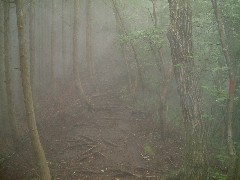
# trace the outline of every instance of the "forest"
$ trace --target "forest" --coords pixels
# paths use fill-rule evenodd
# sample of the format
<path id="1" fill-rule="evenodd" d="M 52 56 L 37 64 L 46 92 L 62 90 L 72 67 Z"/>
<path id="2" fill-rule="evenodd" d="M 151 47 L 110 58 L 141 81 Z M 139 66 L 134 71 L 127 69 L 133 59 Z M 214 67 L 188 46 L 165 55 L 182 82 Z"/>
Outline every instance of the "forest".
<path id="1" fill-rule="evenodd" d="M 69 179 L 84 180 L 130 180 L 134 179 L 147 180 L 240 180 L 240 0 L 0 0 L 0 179 L 5 180 L 52 180 L 65 180 Z"/>

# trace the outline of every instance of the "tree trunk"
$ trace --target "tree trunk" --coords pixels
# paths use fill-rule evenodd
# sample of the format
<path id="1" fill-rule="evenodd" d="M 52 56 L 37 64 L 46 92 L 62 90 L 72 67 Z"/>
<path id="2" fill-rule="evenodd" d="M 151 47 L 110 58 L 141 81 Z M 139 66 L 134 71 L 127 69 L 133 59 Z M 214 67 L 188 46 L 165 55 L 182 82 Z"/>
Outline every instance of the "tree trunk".
<path id="1" fill-rule="evenodd" d="M 224 25 L 220 11 L 216 0 L 211 0 L 218 27 L 219 37 L 220 35 L 220 40 L 222 48 L 226 62 L 228 70 L 229 82 L 229 95 L 227 105 L 227 123 L 226 121 L 227 127 L 227 138 L 228 150 L 231 161 L 229 165 L 229 169 L 228 178 L 230 180 L 236 179 L 234 177 L 237 173 L 237 157 L 235 148 L 233 140 L 233 132 L 232 125 L 233 121 L 232 118 L 233 114 L 234 94 L 234 83 L 235 85 L 234 73 L 232 65 L 232 61 L 229 53 L 228 46 L 226 40 L 226 35 Z"/>
<path id="2" fill-rule="evenodd" d="M 96 82 L 95 80 L 96 76 L 95 71 L 95 65 L 92 56 L 92 23 L 92 1 L 90 0 L 88 0 L 86 4 L 86 36 L 86 59 L 88 66 L 90 77 L 93 84 L 94 86 Z"/>
<path id="3" fill-rule="evenodd" d="M 10 53 L 10 41 L 9 37 L 10 29 L 10 25 L 9 21 L 10 15 L 9 17 L 10 11 L 10 1 L 4 1 L 4 53 L 5 75 L 6 88 L 7 98 L 8 117 L 9 118 L 10 130 L 11 135 L 14 141 L 16 142 L 18 141 L 17 130 L 15 112 L 15 110 L 13 98 L 11 86 L 11 77 L 10 64 L 11 60 Z"/>
<path id="4" fill-rule="evenodd" d="M 169 88 L 169 85 L 172 79 L 172 66 L 171 63 L 169 68 L 164 67 L 169 71 L 165 72 L 165 74 L 159 96 L 160 96 L 159 100 L 159 108 L 158 110 L 159 118 L 161 134 L 162 139 L 165 140 L 165 125 L 167 121 L 167 100 Z"/>
<path id="5" fill-rule="evenodd" d="M 6 95 L 5 81 L 4 68 L 4 35 L 3 37 L 4 28 L 3 23 L 4 25 L 4 10 L 3 1 L 0 1 L 0 122 L 1 130 L 0 128 L 1 133 L 1 137 L 5 140 L 7 130 L 6 132 L 7 124 L 6 126 L 7 112 L 6 106 L 7 108 Z"/>
<path id="6" fill-rule="evenodd" d="M 34 3 L 35 4 L 34 0 L 30 0 L 29 9 L 29 39 L 30 45 L 29 43 L 30 49 L 30 70 L 31 80 L 31 84 L 34 91 L 35 84 L 34 86 L 35 70 L 36 55 L 35 44 L 35 7 Z"/>
<path id="7" fill-rule="evenodd" d="M 74 0 L 74 17 L 73 34 L 73 69 L 75 84 L 78 91 L 79 93 L 80 91 L 80 97 L 82 101 L 86 106 L 87 104 L 88 109 L 91 110 L 93 109 L 93 104 L 92 106 L 90 98 L 86 95 L 82 86 L 82 84 L 80 76 L 80 69 L 78 61 L 79 59 L 78 53 L 79 49 L 78 42 L 79 38 L 78 36 L 79 32 L 79 28 L 80 22 L 79 23 L 80 7 L 80 0 Z"/>
<path id="8" fill-rule="evenodd" d="M 131 42 L 131 39 L 129 43 L 132 50 L 133 55 L 137 66 L 137 74 L 135 84 L 136 87 L 134 88 L 136 89 L 138 84 L 138 80 L 140 83 L 143 91 L 144 87 L 144 84 L 142 75 L 141 70 L 139 59 L 134 45 L 132 41 Z M 119 20 L 121 27 L 122 30 L 125 36 L 128 36 L 128 33 L 122 18 L 119 11 L 118 6 L 116 2 L 116 0 L 112 0 L 112 4 L 113 4 L 114 11 L 116 14 L 118 20 Z"/>
<path id="9" fill-rule="evenodd" d="M 51 80 L 53 84 L 54 88 L 54 92 L 55 90 L 55 82 L 56 74 L 55 69 L 56 53 L 56 21 L 55 23 L 56 15 L 56 0 L 52 0 L 52 19 L 51 24 L 52 22 L 51 27 Z M 54 93 L 55 95 L 55 92 Z"/>
<path id="10" fill-rule="evenodd" d="M 171 58 L 167 64 L 164 63 L 164 59 L 163 55 L 162 48 L 158 48 L 157 50 L 159 57 L 158 57 L 156 52 L 156 48 L 151 40 L 149 40 L 150 47 L 155 57 L 156 64 L 160 73 L 161 73 L 163 69 L 163 81 L 161 89 L 159 93 L 159 103 L 158 112 L 160 125 L 161 135 L 162 139 L 165 140 L 165 126 L 167 119 L 167 99 L 169 87 L 170 81 L 171 83 L 173 73 L 172 66 L 172 62 Z M 151 0 L 152 2 L 153 8 L 153 12 L 154 28 L 158 29 L 157 28 L 158 20 L 156 12 L 157 0 Z M 162 69 L 161 67 L 162 65 Z"/>
<path id="11" fill-rule="evenodd" d="M 50 180 L 51 178 L 50 172 L 48 166 L 43 148 L 40 141 L 38 132 L 36 124 L 35 115 L 32 96 L 31 85 L 29 68 L 28 63 L 28 57 L 27 46 L 25 36 L 25 30 L 24 13 L 23 9 L 24 1 L 22 0 L 16 0 L 16 12 L 17 16 L 18 36 L 19 43 L 20 63 L 20 68 L 21 72 L 22 84 L 23 89 L 25 106 L 27 118 L 27 122 L 30 135 L 31 141 L 38 163 L 40 170 L 40 179 L 45 180 Z"/>
<path id="12" fill-rule="evenodd" d="M 208 173 L 208 166 L 206 154 L 206 135 L 205 124 L 202 117 L 202 105 L 200 92 L 198 83 L 197 74 L 195 67 L 193 53 L 192 30 L 192 12 L 191 1 L 187 0 L 168 0 L 169 4 L 170 12 L 170 27 L 168 33 L 167 33 L 171 48 L 171 52 L 174 69 L 174 72 L 178 87 L 178 91 L 180 96 L 180 101 L 182 109 L 184 121 L 186 141 L 185 152 L 184 177 L 186 179 L 202 180 L 207 179 Z"/>
<path id="13" fill-rule="evenodd" d="M 130 68 L 129 61 L 127 57 L 126 48 L 127 48 L 126 45 L 122 44 L 120 44 L 121 51 L 123 56 L 124 61 L 125 61 L 127 73 L 128 78 L 128 82 L 129 92 L 131 92 L 133 87 L 132 82 L 132 78 Z M 116 10 L 116 8 L 113 8 L 116 22 L 116 29 L 119 36 L 120 36 L 124 35 L 124 31 L 122 25 L 121 26 L 122 22 L 120 20 L 119 16 Z"/>
<path id="14" fill-rule="evenodd" d="M 157 19 L 156 8 L 157 0 L 150 0 L 152 1 L 153 9 L 153 17 L 154 23 L 154 27 L 157 27 L 158 23 Z"/>
<path id="15" fill-rule="evenodd" d="M 62 0 L 62 61 L 63 65 L 62 63 L 63 69 L 63 76 L 64 78 L 62 79 L 66 80 L 66 76 L 67 75 L 66 73 L 67 71 L 66 68 L 67 70 L 66 63 L 67 65 L 66 61 L 67 63 L 66 54 L 66 31 L 65 26 L 66 28 L 65 19 L 65 0 Z"/>

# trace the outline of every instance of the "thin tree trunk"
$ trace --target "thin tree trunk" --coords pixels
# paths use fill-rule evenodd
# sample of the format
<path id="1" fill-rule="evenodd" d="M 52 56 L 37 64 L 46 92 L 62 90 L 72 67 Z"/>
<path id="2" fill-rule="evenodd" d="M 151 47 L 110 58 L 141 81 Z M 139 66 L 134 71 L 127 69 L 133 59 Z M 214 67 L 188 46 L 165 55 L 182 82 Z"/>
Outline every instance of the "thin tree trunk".
<path id="1" fill-rule="evenodd" d="M 54 92 L 55 90 L 55 82 L 56 74 L 55 69 L 56 71 L 55 67 L 56 55 L 56 21 L 55 23 L 56 15 L 56 0 L 52 0 L 52 19 L 51 24 L 52 22 L 51 27 L 51 80 L 53 84 L 54 88 Z M 55 92 L 54 93 L 55 95 Z"/>
<path id="2" fill-rule="evenodd" d="M 53 80 L 52 73 L 52 71 L 55 76 L 54 70 L 55 72 L 55 67 L 54 69 L 55 63 L 54 54 L 51 53 L 54 52 L 55 44 L 54 36 L 56 35 L 55 32 L 55 28 L 54 30 L 55 25 L 53 25 L 52 19 L 54 19 L 52 15 L 51 19 L 49 16 L 50 16 L 48 7 L 50 7 L 50 4 L 55 3 L 50 0 L 42 0 L 44 1 L 40 1 L 41 10 L 40 11 L 42 17 L 41 19 L 41 23 L 39 24 L 41 29 L 41 39 L 40 44 L 41 42 L 40 57 L 44 51 L 44 56 L 46 57 L 44 63 L 40 63 L 39 75 L 42 77 L 42 84 L 44 84 L 44 87 L 49 87 L 49 84 L 52 84 L 52 80 L 53 82 L 53 91 L 55 91 L 55 79 Z M 42 72 L 44 72 L 44 75 L 42 75 Z M 52 54 L 53 55 L 53 59 L 52 56 Z M 45 24 L 44 26 L 42 25 Z M 51 33 L 48 32 L 50 31 Z M 50 62 L 49 60 L 50 57 Z"/>
<path id="3" fill-rule="evenodd" d="M 202 180 L 207 179 L 208 175 L 208 166 L 206 154 L 206 148 L 207 140 L 204 119 L 203 121 L 202 114 L 202 105 L 201 96 L 198 83 L 197 74 L 194 62 L 193 52 L 192 29 L 192 12 L 191 1 L 187 0 L 168 0 L 169 4 L 170 12 L 170 26 L 169 30 L 167 34 L 170 44 L 175 77 L 178 86 L 178 90 L 180 97 L 180 101 L 182 109 L 184 121 L 186 142 L 185 147 L 184 179 L 188 180 L 191 179 L 198 180 Z"/>
<path id="4" fill-rule="evenodd" d="M 158 112 L 160 125 L 161 135 L 162 139 L 165 140 L 165 126 L 167 119 L 167 99 L 169 87 L 169 85 L 171 81 L 173 73 L 172 66 L 172 60 L 170 59 L 167 65 L 165 65 L 164 60 L 163 54 L 162 52 L 162 48 L 160 48 L 157 50 L 159 57 L 158 59 L 157 54 L 155 50 L 154 44 L 153 44 L 150 39 L 149 41 L 151 49 L 153 52 L 155 57 L 156 63 L 160 72 L 163 70 L 163 81 L 161 89 L 159 93 L 159 103 Z M 156 12 L 157 0 L 152 0 L 153 10 L 154 28 L 158 28 L 157 25 L 158 20 Z M 163 68 L 160 67 L 162 66 Z"/>
<path id="5" fill-rule="evenodd" d="M 137 66 L 137 74 L 135 84 L 135 86 L 139 85 L 138 84 L 138 80 L 139 81 L 142 87 L 142 91 L 144 88 L 144 84 L 142 75 L 141 70 L 139 59 L 134 45 L 132 41 L 131 42 L 131 39 L 129 43 L 132 50 L 133 55 Z M 116 0 L 112 0 L 113 7 L 116 14 L 119 20 L 122 30 L 123 31 L 125 36 L 128 36 L 128 32 L 127 31 L 124 23 L 119 11 L 118 6 L 116 2 Z M 135 87 L 136 90 L 137 87 Z"/>
<path id="6" fill-rule="evenodd" d="M 224 25 L 219 8 L 217 2 L 217 0 L 211 0 L 218 27 L 218 30 L 220 38 L 221 45 L 228 69 L 229 83 L 229 95 L 227 105 L 227 139 L 228 149 L 229 155 L 231 159 L 231 163 L 229 164 L 229 168 L 228 179 L 231 180 L 235 179 L 234 177 L 237 173 L 237 157 L 235 148 L 233 140 L 233 132 L 232 125 L 233 121 L 232 118 L 233 114 L 234 94 L 234 83 L 235 85 L 234 73 L 232 65 L 232 61 L 229 53 L 228 46 L 226 40 L 226 35 Z"/>
<path id="7" fill-rule="evenodd" d="M 11 77 L 10 64 L 11 60 L 10 53 L 10 41 L 9 37 L 10 29 L 9 17 L 10 19 L 9 13 L 10 15 L 10 1 L 4 1 L 4 55 L 5 73 L 6 90 L 7 96 L 7 103 L 8 113 L 10 128 L 11 129 L 10 132 L 13 139 L 16 143 L 18 141 L 17 130 L 15 112 L 15 110 L 13 98 L 11 86 Z"/>
<path id="8" fill-rule="evenodd" d="M 78 44 L 79 38 L 78 33 L 79 35 L 79 29 L 80 21 L 79 23 L 80 7 L 80 0 L 74 0 L 74 18 L 73 35 L 73 69 L 75 84 L 77 89 L 80 93 L 81 100 L 82 100 L 85 105 L 87 105 L 88 109 L 91 110 L 93 109 L 93 106 L 89 97 L 86 95 L 82 86 L 82 84 L 80 76 L 80 70 L 78 61 L 79 59 L 78 52 L 79 48 Z"/>
<path id="9" fill-rule="evenodd" d="M 1 130 L 1 136 L 5 142 L 6 136 L 6 129 L 7 127 L 6 122 L 7 116 L 7 112 L 6 105 L 7 107 L 6 96 L 6 90 L 5 85 L 4 64 L 4 28 L 3 23 L 4 25 L 4 10 L 3 1 L 0 1 L 0 123 L 1 127 L 0 132 Z"/>
<path id="10" fill-rule="evenodd" d="M 164 141 L 165 139 L 165 126 L 167 119 L 167 100 L 169 89 L 170 83 L 172 79 L 173 75 L 173 69 L 172 60 L 170 57 L 169 63 L 166 65 L 164 65 L 164 60 L 162 50 L 162 48 L 158 49 L 161 64 L 164 68 L 163 77 L 163 82 L 162 87 L 160 91 L 159 97 L 160 102 L 159 103 L 159 108 L 158 113 L 159 111 L 159 117 L 161 129 L 161 135 Z"/>
<path id="11" fill-rule="evenodd" d="M 95 65 L 92 56 L 92 0 L 88 0 L 86 4 L 86 19 L 87 17 L 86 24 L 86 60 L 88 64 L 89 73 L 93 84 L 94 86 L 96 82 L 95 80 L 96 76 L 95 71 Z"/>
<path id="12" fill-rule="evenodd" d="M 36 124 L 34 108 L 33 103 L 32 93 L 31 86 L 30 75 L 28 63 L 28 54 L 26 41 L 25 36 L 25 27 L 24 16 L 24 12 L 23 8 L 24 0 L 16 0 L 16 12 L 17 16 L 18 36 L 19 43 L 20 63 L 20 68 L 21 72 L 22 84 L 23 89 L 25 106 L 27 118 L 27 122 L 29 130 L 31 140 L 34 151 L 37 158 L 38 163 L 40 170 L 40 178 L 43 180 L 50 180 L 51 178 L 50 172 L 48 166 L 43 148 L 40 141 L 38 132 Z"/>
<path id="13" fill-rule="evenodd" d="M 35 4 L 34 0 L 30 0 L 29 11 L 29 33 L 30 45 L 29 43 L 30 49 L 30 70 L 31 80 L 31 84 L 34 91 L 35 84 L 34 86 L 35 70 L 36 55 L 35 42 Z"/>
<path id="14" fill-rule="evenodd" d="M 133 87 L 132 83 L 132 79 L 130 69 L 129 61 L 127 57 L 126 48 L 127 48 L 126 45 L 122 44 L 120 44 L 121 51 L 123 56 L 124 61 L 125 61 L 127 73 L 128 78 L 128 82 L 129 92 L 131 92 Z M 114 9 L 114 13 L 116 22 L 116 27 L 118 35 L 120 36 L 124 35 L 124 31 L 122 25 L 120 24 L 122 24 L 118 15 L 116 11 L 116 8 L 112 8 Z"/>
<path id="15" fill-rule="evenodd" d="M 62 56 L 63 76 L 65 81 L 66 79 L 66 74 L 67 70 L 65 69 L 67 69 L 66 64 L 67 64 L 66 61 L 67 63 L 66 54 L 66 30 L 65 26 L 66 28 L 65 19 L 65 0 L 62 0 Z"/>
<path id="16" fill-rule="evenodd" d="M 129 60 L 127 56 L 126 49 L 127 47 L 123 45 L 121 45 L 122 55 L 123 53 L 123 58 L 125 62 L 127 71 L 128 81 L 129 90 L 131 93 L 132 87 L 133 89 L 132 78 L 130 70 Z"/>
<path id="17" fill-rule="evenodd" d="M 157 0 L 151 0 L 153 5 L 153 15 L 154 23 L 154 27 L 157 27 L 158 23 L 156 11 Z"/>
<path id="18" fill-rule="evenodd" d="M 159 96 L 160 96 L 159 101 L 159 107 L 158 111 L 159 117 L 160 126 L 161 134 L 162 139 L 165 140 L 165 125 L 167 121 L 167 100 L 169 88 L 169 85 L 172 79 L 172 65 L 169 65 L 171 66 L 167 68 L 168 70 L 165 74 L 164 80 L 163 81 L 162 88 L 161 88 Z"/>
<path id="19" fill-rule="evenodd" d="M 150 41 L 152 40 L 147 40 L 147 44 L 148 43 L 151 50 L 154 56 L 157 67 L 157 68 L 161 74 L 162 71 L 162 68 L 160 62 L 159 61 L 159 57 L 158 57 L 154 46 L 152 42 Z"/>

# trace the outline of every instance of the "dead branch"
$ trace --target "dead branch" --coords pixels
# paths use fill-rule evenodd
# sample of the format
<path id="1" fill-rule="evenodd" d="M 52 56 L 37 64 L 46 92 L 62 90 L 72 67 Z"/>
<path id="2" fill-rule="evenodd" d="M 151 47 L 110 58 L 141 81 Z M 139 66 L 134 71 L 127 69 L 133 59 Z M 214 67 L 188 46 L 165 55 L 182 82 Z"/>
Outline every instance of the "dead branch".
<path id="1" fill-rule="evenodd" d="M 98 152 L 94 152 L 83 157 L 78 160 L 80 162 L 88 158 L 92 157 L 97 154 L 99 154 L 103 156 L 104 158 L 105 156 L 103 154 L 97 151 Z"/>
<path id="2" fill-rule="evenodd" d="M 97 142 L 91 138 L 84 135 L 80 135 L 80 138 L 91 141 L 92 142 Z"/>
<path id="3" fill-rule="evenodd" d="M 105 139 L 102 139 L 102 141 L 106 144 L 108 144 L 115 147 L 118 147 L 118 145 L 111 142 Z"/>
<path id="4" fill-rule="evenodd" d="M 83 156 L 90 152 L 95 148 L 98 146 L 93 146 L 87 150 L 80 155 Z"/>
<path id="5" fill-rule="evenodd" d="M 141 178 L 143 176 L 141 175 L 127 171 L 122 170 L 118 169 L 119 170 L 108 170 L 114 173 L 116 173 L 115 177 L 116 176 L 132 176 L 137 178 Z"/>

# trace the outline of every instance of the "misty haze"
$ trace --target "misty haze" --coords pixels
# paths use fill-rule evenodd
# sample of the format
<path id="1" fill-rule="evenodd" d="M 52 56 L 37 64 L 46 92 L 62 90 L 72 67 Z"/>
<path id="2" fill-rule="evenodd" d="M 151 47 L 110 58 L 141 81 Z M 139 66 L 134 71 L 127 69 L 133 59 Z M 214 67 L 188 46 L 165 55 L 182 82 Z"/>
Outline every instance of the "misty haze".
<path id="1" fill-rule="evenodd" d="M 135 179 L 146 180 L 240 180 L 240 0 L 219 1 L 215 0 L 11 0 L 0 0 L 0 180 L 130 180 Z"/>

